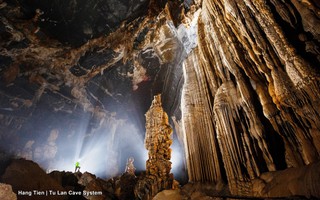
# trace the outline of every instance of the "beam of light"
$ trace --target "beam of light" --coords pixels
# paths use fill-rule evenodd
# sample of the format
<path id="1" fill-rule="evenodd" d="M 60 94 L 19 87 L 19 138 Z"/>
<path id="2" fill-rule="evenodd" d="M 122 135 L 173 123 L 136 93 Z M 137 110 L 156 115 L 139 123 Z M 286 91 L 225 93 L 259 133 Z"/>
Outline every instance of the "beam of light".
<path id="1" fill-rule="evenodd" d="M 79 135 L 73 143 L 76 147 L 74 152 L 60 152 L 63 158 L 53 163 L 50 170 L 69 171 L 74 172 L 76 161 L 80 162 L 81 172 L 87 171 L 96 175 L 102 178 L 115 176 L 124 172 L 127 159 L 132 156 L 135 160 L 134 164 L 138 171 L 145 171 L 145 164 L 148 158 L 148 154 L 144 144 L 144 134 L 141 134 L 133 124 L 129 123 L 116 128 L 119 129 L 113 133 L 108 132 L 108 130 L 101 134 L 96 133 L 96 136 L 85 136 L 85 134 Z M 179 143 L 178 139 L 174 136 L 172 147 L 171 145 L 172 153 L 171 157 L 172 167 L 171 173 L 174 173 L 175 178 L 179 178 L 184 173 L 184 162 L 183 151 Z M 60 145 L 71 145 L 67 140 L 65 144 L 61 143 Z M 115 134 L 115 139 L 113 140 L 112 134 Z"/>
<path id="2" fill-rule="evenodd" d="M 87 116 L 86 118 L 85 118 L 81 120 L 79 128 L 76 130 L 72 138 L 75 137 L 74 141 L 73 139 L 73 144 L 68 144 L 74 146 L 75 146 L 74 156 L 73 163 L 77 162 L 79 158 L 81 150 L 82 150 L 83 145 L 85 136 L 88 129 L 89 119 Z M 68 145 L 67 143 L 66 145 Z"/>
<path id="3" fill-rule="evenodd" d="M 89 134 L 87 132 L 87 126 L 82 126 L 78 129 L 85 129 L 83 130 L 77 130 L 79 134 L 75 134 L 68 140 L 60 141 L 58 145 L 58 152 L 55 159 L 50 164 L 48 171 L 58 170 L 61 171 L 68 171 L 75 172 L 75 164 L 78 160 L 80 164 L 80 171 L 83 172 L 87 171 L 101 178 L 108 178 L 119 175 L 124 172 L 127 159 L 132 156 L 133 156 L 135 160 L 134 164 L 138 171 L 142 171 L 145 170 L 145 162 L 147 159 L 147 152 L 144 146 L 144 134 L 136 128 L 134 124 L 130 122 L 122 124 L 110 124 Z"/>
<path id="4" fill-rule="evenodd" d="M 42 166 L 48 173 L 55 170 L 62 171 L 66 171 L 75 172 L 75 164 L 78 160 L 80 164 L 80 170 L 82 173 L 87 171 L 101 178 L 110 178 L 124 173 L 127 160 L 130 156 L 134 158 L 134 164 L 137 173 L 145 170 L 148 153 L 144 145 L 145 130 L 138 130 L 136 123 L 131 122 L 108 124 L 94 130 L 90 129 L 89 124 L 90 121 L 88 117 L 84 117 L 80 123 L 81 125 L 71 131 L 63 130 L 63 127 L 59 127 L 59 134 L 55 143 L 58 150 L 54 157 L 55 158 L 38 160 L 33 156 L 33 160 Z M 175 136 L 172 146 L 172 156 L 171 160 L 172 164 L 172 172 L 176 178 L 184 171 L 183 168 L 184 160 L 182 150 L 177 138 Z M 38 138 L 34 144 L 26 149 L 31 151 L 42 145 L 46 144 L 48 138 L 44 137 L 42 139 Z M 41 155 L 37 158 L 42 158 Z"/>
<path id="5" fill-rule="evenodd" d="M 175 179 L 180 179 L 181 176 L 185 173 L 184 170 L 184 163 L 185 163 L 184 159 L 183 152 L 181 145 L 179 143 L 178 139 L 175 137 L 174 137 L 172 146 L 171 147 L 172 150 L 171 157 L 172 166 L 171 173 L 175 174 L 174 175 Z"/>

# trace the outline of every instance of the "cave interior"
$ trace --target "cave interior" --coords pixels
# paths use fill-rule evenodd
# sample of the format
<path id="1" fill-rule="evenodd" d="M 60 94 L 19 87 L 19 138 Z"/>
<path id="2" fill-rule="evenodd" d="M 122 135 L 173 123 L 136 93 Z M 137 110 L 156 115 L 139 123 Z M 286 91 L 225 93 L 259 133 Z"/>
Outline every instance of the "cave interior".
<path id="1" fill-rule="evenodd" d="M 75 0 L 71 1 L 51 0 L 0 0 L 0 197 L 10 199 L 31 199 L 20 191 L 38 190 L 40 195 L 32 194 L 32 199 L 41 198 L 42 192 L 51 190 L 60 191 L 81 191 L 78 199 L 162 199 L 261 198 L 320 198 L 320 4 L 318 0 L 213 0 Z M 155 161 L 147 138 L 159 133 L 170 135 L 170 146 L 160 147 L 168 138 L 157 144 L 156 155 L 161 155 L 172 161 Z M 124 173 L 131 156 L 134 160 L 133 173 Z M 161 173 L 161 163 L 171 167 L 165 178 Z M 73 173 L 75 162 L 80 162 L 82 173 Z M 157 174 L 146 166 L 148 158 L 156 167 Z M 157 95 L 161 95 L 160 107 L 154 108 Z M 71 199 L 75 197 L 66 192 L 61 199 Z M 86 190 L 103 192 L 87 195 Z M 22 176 L 25 182 L 18 181 Z M 48 198 L 58 199 L 54 195 Z"/>

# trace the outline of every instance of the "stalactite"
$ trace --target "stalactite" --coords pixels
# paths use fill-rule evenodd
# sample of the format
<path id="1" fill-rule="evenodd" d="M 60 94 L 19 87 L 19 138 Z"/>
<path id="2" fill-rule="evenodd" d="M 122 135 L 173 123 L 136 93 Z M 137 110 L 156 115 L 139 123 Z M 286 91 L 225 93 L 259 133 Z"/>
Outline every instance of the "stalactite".
<path id="1" fill-rule="evenodd" d="M 204 70 L 197 65 L 197 57 L 193 52 L 187 59 L 183 66 L 184 72 L 185 82 L 182 93 L 183 99 L 182 108 L 184 136 L 186 152 L 186 156 L 189 178 L 192 181 L 204 181 L 217 182 L 221 181 L 221 172 L 217 145 L 213 122 L 211 119 L 212 114 L 210 110 L 212 109 L 207 96 L 208 92 L 205 81 L 200 79 L 204 74 Z"/>
<path id="2" fill-rule="evenodd" d="M 171 134 L 172 136 L 172 129 L 169 124 L 168 117 L 167 113 L 163 111 L 161 99 L 161 94 L 154 96 L 152 104 L 146 114 L 146 126 L 145 143 L 145 147 L 148 151 L 148 159 L 146 162 L 146 174 L 144 178 L 138 181 L 135 189 L 135 193 L 136 197 L 143 200 L 147 200 L 151 199 L 159 192 L 166 189 L 172 189 L 173 185 L 173 175 L 174 174 L 170 173 L 171 169 L 171 149 L 170 147 L 172 143 Z"/>
<path id="3" fill-rule="evenodd" d="M 314 63 L 309 63 L 304 54 L 300 54 L 300 50 L 296 49 L 296 44 L 292 44 L 292 38 L 298 38 L 305 34 L 309 36 L 302 41 L 310 41 L 314 46 L 319 39 L 315 24 L 319 25 L 317 7 L 312 1 L 302 2 L 296 1 L 288 2 L 248 0 L 243 1 L 227 0 L 210 1 L 204 0 L 202 4 L 202 10 L 198 22 L 198 47 L 191 54 L 185 62 L 184 74 L 185 80 L 183 93 L 182 106 L 187 159 L 190 179 L 204 181 L 203 177 L 196 175 L 211 170 L 199 171 L 202 157 L 196 155 L 194 151 L 202 152 L 198 145 L 204 134 L 199 139 L 193 129 L 200 126 L 198 133 L 215 125 L 212 131 L 217 139 L 219 145 L 210 147 L 221 153 L 224 169 L 227 179 L 231 193 L 241 195 L 251 195 L 251 181 L 264 172 L 276 170 L 281 166 L 273 148 L 277 149 L 273 134 L 278 134 L 282 139 L 287 167 L 296 167 L 312 163 L 319 160 L 319 132 L 320 128 L 318 123 L 319 119 L 319 72 L 315 70 Z M 206 106 L 211 118 L 203 116 L 199 119 L 207 120 L 204 126 L 194 122 L 199 118 L 197 107 Z M 296 35 L 288 37 L 279 23 L 287 23 L 293 29 L 297 29 Z M 307 51 L 314 58 L 318 57 L 317 51 Z M 309 16 L 311 20 L 301 19 L 305 15 Z M 194 69 L 189 66 L 192 58 Z"/>

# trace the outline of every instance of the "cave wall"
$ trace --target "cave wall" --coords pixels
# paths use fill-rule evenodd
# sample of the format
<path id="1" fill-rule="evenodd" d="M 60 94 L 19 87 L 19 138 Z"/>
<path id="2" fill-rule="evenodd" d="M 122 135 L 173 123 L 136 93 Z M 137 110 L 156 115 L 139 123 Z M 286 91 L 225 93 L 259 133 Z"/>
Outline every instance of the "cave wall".
<path id="1" fill-rule="evenodd" d="M 163 102 L 169 115 L 181 119 L 180 98 L 183 81 L 182 61 L 195 43 L 182 44 L 189 40 L 185 29 L 178 30 L 165 12 L 159 13 L 164 6 L 151 2 L 149 7 L 158 11 L 135 18 L 136 12 L 132 13 L 123 23 L 113 27 L 116 31 L 103 34 L 96 30 L 98 24 L 92 25 L 93 34 L 85 36 L 81 24 L 86 26 L 96 20 L 95 18 L 105 14 L 104 19 L 111 14 L 95 7 L 90 10 L 88 6 L 83 10 L 71 7 L 72 12 L 68 14 L 66 9 L 53 2 L 54 6 L 59 12 L 48 11 L 48 7 L 41 7 L 42 3 L 19 1 L 15 2 L 1 2 L 0 11 L 0 35 L 1 39 L 0 64 L 1 81 L 0 86 L 0 99 L 1 103 L 0 114 L 0 151 L 11 155 L 17 155 L 37 162 L 47 169 L 55 169 L 57 165 L 73 167 L 73 160 L 93 148 L 101 149 L 95 154 L 106 152 L 101 158 L 101 162 L 93 161 L 110 176 L 121 173 L 128 156 L 134 156 L 138 170 L 144 170 L 146 157 L 143 142 L 145 127 L 145 114 L 155 94 L 163 93 Z M 73 15 L 90 15 L 91 12 L 99 12 L 87 19 L 77 18 Z M 122 13 L 111 13 L 123 19 Z M 65 33 L 61 32 L 64 26 L 69 26 Z M 66 14 L 67 19 L 57 15 Z M 133 9 L 131 3 L 126 9 Z M 51 139 L 51 132 L 56 136 Z M 147 13 L 140 9 L 139 13 Z M 51 21 L 55 20 L 56 27 Z M 70 25 L 65 24 L 65 19 Z"/>
<path id="2" fill-rule="evenodd" d="M 184 70 L 185 82 L 182 93 L 182 120 L 189 178 L 192 181 L 207 181 L 220 182 L 225 173 L 232 194 L 245 195 L 251 195 L 251 180 L 259 176 L 262 172 L 273 171 L 290 167 L 297 167 L 309 164 L 319 160 L 319 86 L 319 56 L 318 47 L 319 41 L 318 28 L 313 28 L 319 25 L 319 5 L 312 1 L 303 2 L 299 1 L 282 2 L 276 1 L 236 1 L 232 0 L 216 1 L 203 0 L 201 14 L 198 21 L 198 46 L 189 56 L 184 63 Z"/>

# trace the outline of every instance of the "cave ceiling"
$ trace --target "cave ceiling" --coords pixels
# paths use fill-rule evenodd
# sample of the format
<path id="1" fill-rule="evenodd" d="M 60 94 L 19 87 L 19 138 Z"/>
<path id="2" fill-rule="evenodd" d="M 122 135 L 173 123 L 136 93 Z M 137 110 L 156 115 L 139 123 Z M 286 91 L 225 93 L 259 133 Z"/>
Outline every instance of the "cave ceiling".
<path id="1" fill-rule="evenodd" d="M 158 15 L 165 7 L 166 1 L 150 1 L 145 0 L 119 1 L 100 0 L 90 1 L 1 1 L 0 17 L 0 41 L 1 45 L 0 64 L 1 82 L 0 86 L 1 104 L 0 112 L 1 122 L 1 147 L 6 151 L 16 154 L 25 151 L 26 145 L 32 143 L 32 149 L 42 145 L 54 129 L 60 133 L 56 143 L 57 149 L 67 141 L 71 142 L 76 134 L 85 134 L 89 139 L 93 135 L 98 135 L 114 126 L 125 123 L 132 124 L 139 133 L 137 137 L 143 137 L 145 120 L 144 114 L 148 109 L 155 94 L 162 93 L 165 108 L 170 114 L 181 118 L 179 95 L 183 83 L 182 70 L 182 60 L 186 55 L 187 48 L 183 43 L 182 33 L 179 37 L 173 21 L 168 23 L 166 14 Z M 119 126 L 115 132 L 130 132 L 126 126 Z M 122 136 L 115 139 L 115 143 L 120 143 Z M 46 163 L 48 159 L 38 159 L 39 162 Z M 179 16 L 182 6 L 174 15 Z M 187 9 L 190 2 L 186 1 L 184 5 Z M 34 159 L 35 154 L 28 158 Z M 53 149 L 52 154 L 57 153 Z"/>
<path id="2" fill-rule="evenodd" d="M 112 0 L 102 0 L 86 1 L 82 0 L 66 1 L 59 1 L 19 0 L 18 3 L 25 19 L 31 19 L 35 17 L 35 15 L 39 15 L 37 21 L 39 26 L 47 35 L 56 39 L 66 44 L 69 44 L 75 46 L 80 46 L 90 39 L 104 34 L 106 35 L 116 30 L 124 20 L 130 21 L 140 16 L 143 16 L 147 11 L 149 0 L 132 0 L 128 1 Z"/>
<path id="3" fill-rule="evenodd" d="M 147 48 L 136 54 L 134 61 L 131 55 L 124 58 L 124 52 L 120 52 L 104 39 L 122 25 L 122 29 L 115 34 L 122 34 L 121 42 L 125 45 L 127 37 L 138 34 L 133 43 L 136 47 L 148 31 L 148 26 L 142 29 L 136 25 L 143 21 L 148 10 L 148 1 L 132 1 L 128 2 L 118 1 L 72 1 L 68 2 L 62 1 L 17 1 L 13 4 L 8 3 L 1 11 L 3 16 L 1 26 L 2 45 L 7 51 L 8 55 L 1 54 L 1 71 L 6 74 L 2 77 L 5 82 L 2 87 L 7 98 L 20 96 L 21 100 L 35 100 L 40 104 L 48 103 L 47 108 L 62 112 L 70 113 L 79 102 L 74 102 L 74 96 L 86 93 L 82 103 L 101 108 L 107 108 L 108 111 L 113 112 L 125 105 L 127 110 L 136 106 L 129 102 L 136 97 L 146 111 L 148 106 L 144 106 L 144 97 L 150 98 L 151 94 L 142 94 L 146 91 L 151 90 L 151 85 L 160 69 L 160 60 L 156 57 L 154 48 Z M 41 92 L 39 87 L 44 80 L 50 86 Z M 65 74 L 62 69 L 51 70 L 50 68 L 59 68 L 58 64 L 67 65 Z M 79 80 L 85 87 L 72 90 Z M 10 29 L 12 25 L 17 26 L 28 33 Z M 34 51 L 40 51 L 33 53 L 29 47 L 36 43 Z M 134 67 L 135 62 L 145 67 L 143 68 Z M 76 61 L 67 60 L 76 56 Z M 111 42 L 116 43 L 119 36 L 114 37 L 118 37 Z M 97 39 L 90 44 L 89 39 Z M 140 90 L 138 84 L 146 89 Z M 21 58 L 14 57 L 19 53 Z M 37 59 L 38 63 L 34 63 L 33 59 Z M 22 105 L 16 105 L 20 108 L 27 104 Z M 38 92 L 38 97 L 33 96 Z M 125 32 L 132 32 L 131 35 Z M 139 28 L 143 30 L 133 30 Z M 61 61 L 70 63 L 60 63 Z M 78 91 L 82 89 L 87 91 Z"/>

